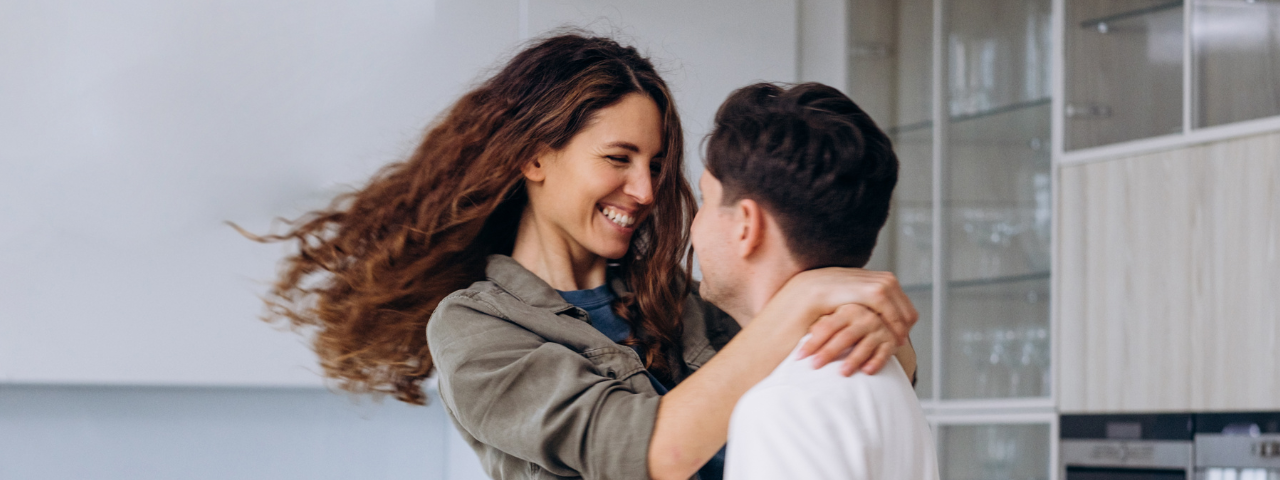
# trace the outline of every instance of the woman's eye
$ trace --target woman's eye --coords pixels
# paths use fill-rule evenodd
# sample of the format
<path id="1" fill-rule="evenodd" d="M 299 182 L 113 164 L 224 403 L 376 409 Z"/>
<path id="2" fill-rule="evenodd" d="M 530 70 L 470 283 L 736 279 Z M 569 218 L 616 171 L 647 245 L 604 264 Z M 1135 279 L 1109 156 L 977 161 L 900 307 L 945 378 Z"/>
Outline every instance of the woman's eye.
<path id="1" fill-rule="evenodd" d="M 613 161 L 621 163 L 628 163 L 629 161 L 629 157 L 625 156 L 609 156 L 605 157 Z"/>

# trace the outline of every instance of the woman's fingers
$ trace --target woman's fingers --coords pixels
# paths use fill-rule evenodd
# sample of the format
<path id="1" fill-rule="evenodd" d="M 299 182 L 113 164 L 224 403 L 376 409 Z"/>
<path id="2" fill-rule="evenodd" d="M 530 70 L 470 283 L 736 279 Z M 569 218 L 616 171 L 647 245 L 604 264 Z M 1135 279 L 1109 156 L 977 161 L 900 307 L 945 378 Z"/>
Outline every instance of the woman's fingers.
<path id="1" fill-rule="evenodd" d="M 810 332 L 811 336 L 802 344 L 798 353 L 797 359 L 802 359 L 815 353 L 833 337 L 836 333 L 849 325 L 850 321 L 847 315 L 837 315 L 845 306 L 841 306 L 835 313 L 821 317 L 810 328 Z"/>
<path id="2" fill-rule="evenodd" d="M 891 273 L 854 268 L 829 267 L 802 272 L 788 281 L 786 290 L 813 293 L 804 307 L 816 308 L 819 314 L 830 314 L 843 304 L 859 304 L 880 315 L 901 342 L 905 342 L 911 328 L 918 319 L 918 315 L 900 285 L 896 276 Z"/>
<path id="3" fill-rule="evenodd" d="M 895 302 L 903 313 L 902 319 L 905 327 L 904 331 L 895 330 L 899 337 L 899 345 L 906 344 L 910 331 L 919 320 L 919 315 L 917 311 L 907 295 L 896 282 L 895 276 L 895 283 L 898 287 L 893 296 Z"/>
<path id="4" fill-rule="evenodd" d="M 869 333 L 845 359 L 840 369 L 843 376 L 849 376 L 860 369 L 870 374 L 877 372 L 887 359 L 881 359 L 879 364 L 872 363 L 883 350 L 892 353 L 897 349 L 896 339 L 889 330 L 882 329 Z"/>
<path id="5" fill-rule="evenodd" d="M 880 345 L 875 354 L 866 363 L 861 370 L 865 373 L 869 375 L 877 373 L 885 366 L 890 357 L 894 356 L 897 346 L 886 343 Z"/>
<path id="6" fill-rule="evenodd" d="M 877 310 L 883 320 L 888 327 L 898 338 L 899 342 L 905 342 L 911 328 L 918 319 L 918 316 L 898 281 L 896 276 L 888 272 L 874 272 L 877 288 L 871 293 L 876 296 L 881 297 L 884 310 Z"/>
<path id="7" fill-rule="evenodd" d="M 873 312 L 858 305 L 846 305 L 839 309 L 831 316 L 845 318 L 844 322 L 846 326 L 834 333 L 829 340 L 820 346 L 813 357 L 812 363 L 815 368 L 819 368 L 839 358 L 844 353 L 877 329 L 883 328 L 878 316 Z"/>

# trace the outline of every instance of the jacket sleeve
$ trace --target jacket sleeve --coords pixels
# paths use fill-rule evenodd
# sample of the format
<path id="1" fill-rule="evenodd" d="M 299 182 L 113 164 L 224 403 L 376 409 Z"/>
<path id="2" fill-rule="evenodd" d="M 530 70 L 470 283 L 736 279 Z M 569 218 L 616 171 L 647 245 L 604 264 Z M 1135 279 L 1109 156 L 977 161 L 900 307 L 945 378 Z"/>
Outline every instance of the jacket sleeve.
<path id="1" fill-rule="evenodd" d="M 462 290 L 441 302 L 428 325 L 428 342 L 439 377 L 439 390 L 443 403 L 453 413 L 460 427 L 480 442 L 508 454 L 536 464 L 555 475 L 618 479 L 648 479 L 647 456 L 660 396 L 635 392 L 609 372 L 600 372 L 588 358 L 560 344 L 553 343 L 500 317 L 500 311 L 482 295 Z"/>

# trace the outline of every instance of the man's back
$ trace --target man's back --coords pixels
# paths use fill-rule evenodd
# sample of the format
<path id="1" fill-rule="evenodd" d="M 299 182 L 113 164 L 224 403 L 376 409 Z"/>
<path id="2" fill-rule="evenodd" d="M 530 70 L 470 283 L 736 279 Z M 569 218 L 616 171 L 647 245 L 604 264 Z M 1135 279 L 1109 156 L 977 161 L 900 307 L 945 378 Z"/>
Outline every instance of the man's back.
<path id="1" fill-rule="evenodd" d="M 900 364 L 894 358 L 876 375 L 857 374 L 845 378 L 838 373 L 839 361 L 815 370 L 808 359 L 794 360 L 794 353 L 769 376 L 745 394 L 735 407 L 730 425 L 725 479 L 742 480 L 798 478 L 815 479 L 937 480 L 938 472 L 932 435 L 915 394 Z"/>

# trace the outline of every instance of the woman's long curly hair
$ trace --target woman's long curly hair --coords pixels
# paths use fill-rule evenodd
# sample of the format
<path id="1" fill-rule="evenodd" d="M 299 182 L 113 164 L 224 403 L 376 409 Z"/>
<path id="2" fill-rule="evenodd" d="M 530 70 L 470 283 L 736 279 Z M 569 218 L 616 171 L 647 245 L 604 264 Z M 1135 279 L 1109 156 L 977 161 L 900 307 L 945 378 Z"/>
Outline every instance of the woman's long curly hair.
<path id="1" fill-rule="evenodd" d="M 412 405 L 426 402 L 420 385 L 434 370 L 426 338 L 426 324 L 443 297 L 484 278 L 488 254 L 511 254 L 520 218 L 528 203 L 520 167 L 545 152 L 561 149 L 603 109 L 636 92 L 655 101 L 663 117 L 665 158 L 655 184 L 653 213 L 638 226 L 617 271 L 630 290 L 613 307 L 632 327 L 633 336 L 623 343 L 640 346 L 646 367 L 666 381 L 682 373 L 680 307 L 690 285 L 688 228 L 696 207 L 684 173 L 682 128 L 668 88 L 648 59 L 610 39 L 563 33 L 540 41 L 518 53 L 501 71 L 461 98 L 432 126 L 409 159 L 383 167 L 361 190 L 339 196 L 327 207 L 288 223 L 288 232 L 256 238 L 261 241 L 291 241 L 297 252 L 284 259 L 278 279 L 269 293 L 266 319 L 314 333 L 314 345 L 325 375 L 347 392 L 389 394 Z"/>

